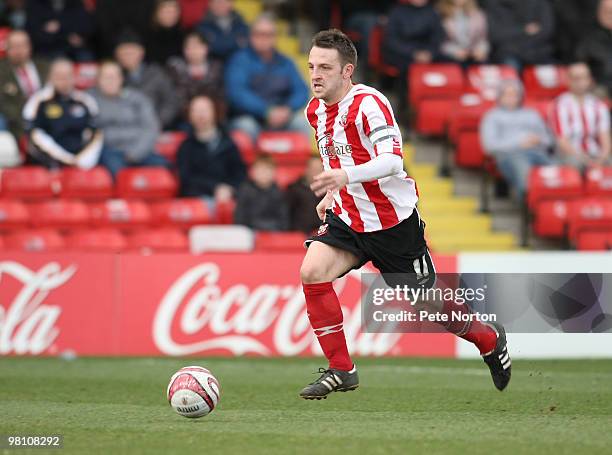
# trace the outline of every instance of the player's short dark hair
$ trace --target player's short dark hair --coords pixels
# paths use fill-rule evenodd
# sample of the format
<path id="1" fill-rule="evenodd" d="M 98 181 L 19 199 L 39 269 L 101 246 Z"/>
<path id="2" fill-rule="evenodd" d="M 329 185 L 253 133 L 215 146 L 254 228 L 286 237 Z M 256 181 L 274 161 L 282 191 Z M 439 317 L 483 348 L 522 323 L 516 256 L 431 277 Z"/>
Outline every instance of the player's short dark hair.
<path id="1" fill-rule="evenodd" d="M 348 36 L 338 29 L 331 29 L 318 32 L 312 39 L 312 46 L 328 49 L 336 49 L 339 53 L 342 66 L 350 63 L 356 67 L 357 63 L 357 51 L 354 44 Z"/>

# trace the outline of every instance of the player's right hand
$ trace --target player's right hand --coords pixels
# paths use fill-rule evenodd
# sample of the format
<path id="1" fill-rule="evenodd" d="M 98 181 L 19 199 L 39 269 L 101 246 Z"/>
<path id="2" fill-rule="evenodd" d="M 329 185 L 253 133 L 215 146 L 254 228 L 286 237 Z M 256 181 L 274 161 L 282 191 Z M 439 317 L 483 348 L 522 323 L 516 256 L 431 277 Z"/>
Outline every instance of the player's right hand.
<path id="1" fill-rule="evenodd" d="M 325 213 L 327 209 L 331 207 L 333 199 L 333 193 L 330 191 L 328 191 L 323 199 L 317 204 L 316 208 L 317 214 L 321 221 L 325 221 Z"/>

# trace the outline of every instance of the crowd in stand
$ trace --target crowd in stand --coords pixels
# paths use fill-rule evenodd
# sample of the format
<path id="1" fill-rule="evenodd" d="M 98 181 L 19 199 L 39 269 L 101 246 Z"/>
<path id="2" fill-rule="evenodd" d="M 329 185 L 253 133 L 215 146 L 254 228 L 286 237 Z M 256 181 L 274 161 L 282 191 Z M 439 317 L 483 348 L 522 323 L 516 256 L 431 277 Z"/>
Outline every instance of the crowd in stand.
<path id="1" fill-rule="evenodd" d="M 201 17 L 186 19 L 180 10 L 186 2 L 179 0 L 0 0 L 0 25 L 12 28 L 6 39 L 6 57 L 0 61 L 0 127 L 27 149 L 27 162 L 52 168 L 75 166 L 86 169 L 101 164 L 113 175 L 130 166 L 163 166 L 176 169 L 182 196 L 200 197 L 214 210 L 215 201 L 233 198 L 237 201 L 236 222 L 264 230 L 298 229 L 307 232 L 317 226 L 316 216 L 304 218 L 302 204 L 316 205 L 307 184 L 320 168 L 309 162 L 306 174 L 283 195 L 274 182 L 274 160 L 264 156 L 255 160 L 249 172 L 230 133 L 239 129 L 254 139 L 264 130 L 310 133 L 302 111 L 310 92 L 294 62 L 276 49 L 276 21 L 265 13 L 248 26 L 229 0 L 209 0 Z M 556 100 L 550 123 L 556 142 L 537 112 L 522 107 L 523 89 L 517 81 L 500 86 L 498 106 L 485 117 L 482 126 L 482 144 L 494 156 L 502 173 L 522 195 L 530 166 L 552 162 L 549 150 L 555 142 L 563 161 L 579 167 L 607 162 L 610 155 L 610 124 L 608 107 L 591 93 L 591 71 L 601 94 L 612 93 L 612 0 L 424 0 L 336 1 L 316 0 L 302 3 L 302 12 L 318 12 L 310 17 L 321 28 L 331 25 L 334 7 L 341 12 L 342 27 L 356 39 L 362 64 L 367 61 L 369 37 L 375 27 L 384 23 L 382 52 L 384 61 L 397 69 L 403 81 L 411 63 L 454 62 L 459 64 L 502 63 L 518 68 L 534 64 L 583 62 L 570 65 L 570 91 Z M 184 130 L 188 135 L 179 148 L 175 165 L 154 152 L 157 138 L 163 130 Z M 96 86 L 85 92 L 75 89 L 74 62 L 100 62 Z"/>

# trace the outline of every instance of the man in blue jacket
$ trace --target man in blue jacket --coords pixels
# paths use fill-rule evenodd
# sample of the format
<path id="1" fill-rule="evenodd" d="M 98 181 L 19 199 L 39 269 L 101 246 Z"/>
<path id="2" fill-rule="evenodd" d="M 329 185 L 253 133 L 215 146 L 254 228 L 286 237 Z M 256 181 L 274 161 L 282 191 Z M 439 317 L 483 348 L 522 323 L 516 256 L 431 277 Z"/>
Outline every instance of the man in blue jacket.
<path id="1" fill-rule="evenodd" d="M 308 99 L 308 89 L 301 77 L 294 63 L 276 50 L 276 25 L 269 15 L 261 15 L 251 26 L 250 47 L 235 53 L 226 66 L 225 80 L 226 94 L 233 120 L 230 128 L 243 130 L 256 139 L 261 130 L 282 130 L 301 131 L 310 136 L 310 129 L 304 117 L 302 110 Z"/>

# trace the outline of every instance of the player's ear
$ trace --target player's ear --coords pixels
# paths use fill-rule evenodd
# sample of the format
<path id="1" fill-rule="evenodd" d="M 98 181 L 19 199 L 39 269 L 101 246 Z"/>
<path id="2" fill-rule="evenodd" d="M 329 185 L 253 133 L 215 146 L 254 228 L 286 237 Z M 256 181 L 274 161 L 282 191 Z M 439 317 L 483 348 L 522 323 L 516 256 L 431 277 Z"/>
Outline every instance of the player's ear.
<path id="1" fill-rule="evenodd" d="M 350 79 L 352 76 L 355 68 L 353 64 L 349 63 L 345 64 L 342 71 L 343 78 L 348 79 Z"/>

